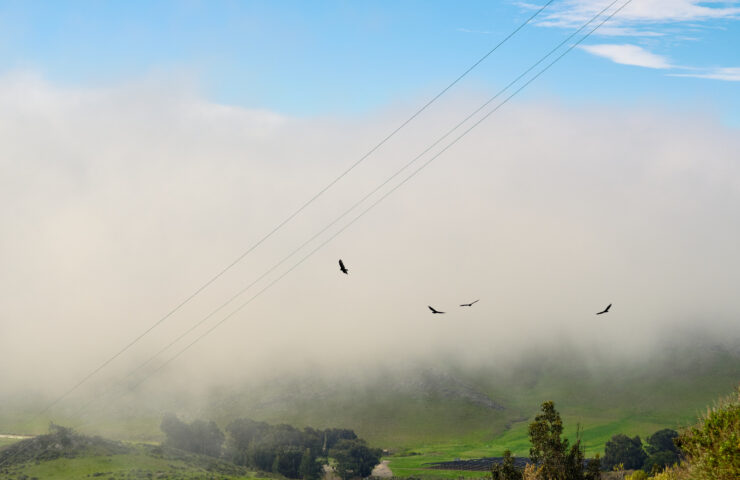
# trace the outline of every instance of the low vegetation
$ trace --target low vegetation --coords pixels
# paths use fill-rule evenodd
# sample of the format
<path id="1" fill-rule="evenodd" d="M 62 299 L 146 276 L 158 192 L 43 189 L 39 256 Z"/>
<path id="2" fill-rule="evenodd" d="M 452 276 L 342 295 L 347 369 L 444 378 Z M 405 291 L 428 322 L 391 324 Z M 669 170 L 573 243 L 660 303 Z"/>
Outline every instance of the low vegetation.
<path id="1" fill-rule="evenodd" d="M 0 478 L 11 480 L 48 480 L 55 479 L 66 480 L 98 478 L 107 480 L 140 479 L 179 480 L 202 479 L 235 480 L 253 479 L 266 476 L 215 458 L 193 454 L 165 446 L 141 444 L 127 444 L 98 437 L 84 436 L 64 427 L 52 425 L 48 434 L 17 442 L 0 451 Z"/>
<path id="2" fill-rule="evenodd" d="M 300 430 L 288 424 L 273 425 L 245 418 L 234 420 L 226 427 L 227 437 L 214 422 L 196 420 L 189 424 L 181 421 L 176 416 L 169 414 L 163 419 L 161 427 L 166 436 L 164 444 L 184 450 L 214 457 L 226 459 L 234 464 L 281 475 L 291 479 L 315 480 L 323 476 L 323 465 L 331 463 L 339 478 L 367 477 L 380 460 L 381 451 L 370 447 L 351 430 L 335 428 L 320 430 L 309 427 Z"/>
<path id="3" fill-rule="evenodd" d="M 198 420 L 187 423 L 172 415 L 166 415 L 160 425 L 165 438 L 161 445 L 124 443 L 80 434 L 68 428 L 52 424 L 47 434 L 19 441 L 0 449 L 0 478 L 17 480 L 90 478 L 101 477 L 109 480 L 142 478 L 171 479 L 211 479 L 283 478 L 313 480 L 325 477 L 324 467 L 328 465 L 334 476 L 345 480 L 367 477 L 381 459 L 381 450 L 371 447 L 352 430 L 337 428 L 318 429 L 307 427 L 301 429 L 285 424 L 274 425 L 245 418 L 234 420 L 222 432 L 215 422 Z M 739 388 L 734 395 L 720 401 L 703 415 L 695 425 L 680 432 L 665 428 L 646 435 L 644 444 L 639 435 L 614 434 L 606 443 L 603 458 L 597 453 L 591 458 L 586 457 L 580 426 L 576 428 L 574 442 L 567 438 L 563 420 L 552 401 L 544 402 L 535 418 L 527 426 L 529 445 L 528 456 L 517 457 L 508 448 L 501 457 L 484 457 L 491 450 L 481 449 L 477 460 L 450 460 L 461 452 L 477 452 L 473 446 L 459 445 L 457 451 L 450 449 L 433 451 L 425 447 L 401 450 L 388 456 L 396 478 L 435 477 L 439 478 L 486 477 L 493 480 L 727 480 L 740 478 L 740 392 Z M 427 460 L 436 456 L 435 463 Z"/>

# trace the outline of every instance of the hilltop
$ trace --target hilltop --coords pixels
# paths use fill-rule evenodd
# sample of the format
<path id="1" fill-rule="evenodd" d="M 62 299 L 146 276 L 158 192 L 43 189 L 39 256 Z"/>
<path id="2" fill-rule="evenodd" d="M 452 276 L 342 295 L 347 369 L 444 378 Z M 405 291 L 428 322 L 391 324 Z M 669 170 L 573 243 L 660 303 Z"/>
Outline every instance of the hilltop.
<path id="1" fill-rule="evenodd" d="M 159 445 L 126 443 L 107 439 L 97 436 L 88 436 L 77 433 L 68 428 L 53 425 L 50 433 L 17 442 L 0 450 L 0 478 L 11 479 L 62 479 L 66 480 L 100 478 L 113 480 L 124 479 L 204 479 L 235 480 L 255 477 L 248 470 L 223 461 Z"/>

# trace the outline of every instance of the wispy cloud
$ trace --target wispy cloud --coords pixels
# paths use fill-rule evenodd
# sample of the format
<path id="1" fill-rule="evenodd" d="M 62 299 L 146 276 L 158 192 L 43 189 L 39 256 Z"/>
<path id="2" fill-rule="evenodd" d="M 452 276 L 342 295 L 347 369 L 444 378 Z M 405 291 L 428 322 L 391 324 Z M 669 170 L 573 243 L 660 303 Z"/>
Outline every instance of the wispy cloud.
<path id="1" fill-rule="evenodd" d="M 740 81 L 740 67 L 722 67 L 706 68 L 677 65 L 671 63 L 667 57 L 655 54 L 639 46 L 630 44 L 599 44 L 579 46 L 583 50 L 597 56 L 605 58 L 619 64 L 656 69 L 670 69 L 688 71 L 684 73 L 670 73 L 666 75 L 677 77 L 689 77 L 728 81 Z"/>
<path id="2" fill-rule="evenodd" d="M 673 67 L 667 58 L 650 52 L 639 46 L 628 44 L 599 44 L 581 46 L 580 48 L 594 55 L 606 58 L 618 64 L 630 65 L 658 69 L 668 69 Z"/>
<path id="3" fill-rule="evenodd" d="M 663 23 L 701 22 L 710 20 L 734 18 L 740 18 L 740 0 L 732 0 L 723 2 L 695 0 L 643 0 L 629 3 L 612 22 L 613 25 L 630 26 L 634 28 Z M 590 18 L 603 8 L 606 3 L 602 0 L 564 0 L 548 14 L 540 24 L 544 26 L 569 27 L 579 24 Z"/>
<path id="4" fill-rule="evenodd" d="M 692 73 L 679 73 L 669 74 L 670 76 L 683 77 L 690 77 L 719 80 L 730 81 L 740 81 L 740 67 L 721 67 L 719 68 L 711 69 L 704 72 Z"/>

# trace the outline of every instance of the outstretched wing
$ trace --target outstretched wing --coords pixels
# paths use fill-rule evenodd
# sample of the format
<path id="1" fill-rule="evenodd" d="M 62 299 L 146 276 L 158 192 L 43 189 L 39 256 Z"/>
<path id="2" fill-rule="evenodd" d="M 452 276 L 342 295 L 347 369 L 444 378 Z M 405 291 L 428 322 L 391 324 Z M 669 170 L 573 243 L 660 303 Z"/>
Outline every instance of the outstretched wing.
<path id="1" fill-rule="evenodd" d="M 476 300 L 470 303 L 462 304 L 459 306 L 471 306 L 480 300 Z"/>
<path id="2" fill-rule="evenodd" d="M 602 311 L 595 314 L 598 315 L 602 314 L 607 313 L 612 305 L 613 304 L 610 304 Z"/>

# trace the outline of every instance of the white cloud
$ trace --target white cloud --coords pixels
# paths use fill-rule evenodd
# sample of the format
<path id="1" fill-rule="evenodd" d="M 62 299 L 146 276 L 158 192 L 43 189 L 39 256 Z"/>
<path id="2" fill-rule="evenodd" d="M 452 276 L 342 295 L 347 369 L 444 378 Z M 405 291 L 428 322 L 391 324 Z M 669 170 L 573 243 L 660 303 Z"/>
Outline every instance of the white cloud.
<path id="1" fill-rule="evenodd" d="M 639 46 L 628 44 L 597 44 L 578 47 L 592 54 L 606 58 L 616 63 L 657 69 L 666 69 L 673 68 L 667 58 L 652 53 Z"/>
<path id="2" fill-rule="evenodd" d="M 685 73 L 670 73 L 666 75 L 677 77 L 688 77 L 729 81 L 740 81 L 740 67 L 720 67 L 708 69 L 694 67 L 673 65 L 666 57 L 654 54 L 639 46 L 628 44 L 598 44 L 578 47 L 594 55 L 609 59 L 615 63 L 657 69 L 672 69 L 689 71 Z"/>
<path id="3" fill-rule="evenodd" d="M 689 77 L 730 81 L 740 81 L 740 67 L 726 67 L 722 68 L 717 68 L 708 70 L 704 72 L 694 73 L 669 74 L 670 76 L 683 77 Z"/>
<path id="4" fill-rule="evenodd" d="M 727 18 L 738 18 L 740 14 L 740 2 L 736 0 L 725 2 L 708 2 L 700 0 L 635 0 L 625 7 L 610 23 L 620 25 L 626 25 L 637 27 L 649 24 L 695 22 Z M 610 2 L 603 0 L 566 0 L 554 8 L 544 19 L 540 24 L 547 26 L 570 27 L 581 24 L 605 7 Z M 712 5 L 712 3 L 721 3 L 721 6 Z"/>

